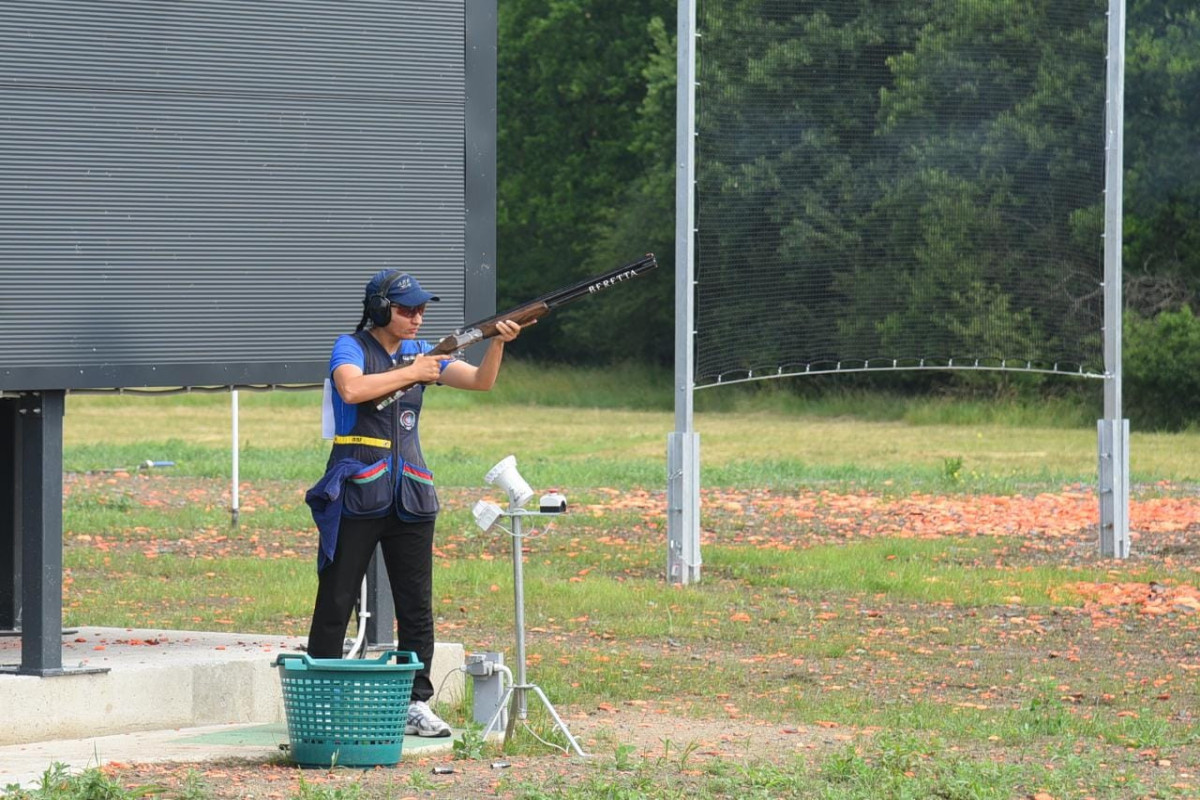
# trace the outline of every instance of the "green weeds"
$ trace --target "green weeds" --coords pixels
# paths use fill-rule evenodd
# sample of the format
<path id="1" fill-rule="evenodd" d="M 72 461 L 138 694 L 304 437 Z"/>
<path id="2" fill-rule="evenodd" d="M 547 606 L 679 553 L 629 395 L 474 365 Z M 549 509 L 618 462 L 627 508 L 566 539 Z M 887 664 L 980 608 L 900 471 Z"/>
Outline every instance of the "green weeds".
<path id="1" fill-rule="evenodd" d="M 475 760 L 484 758 L 488 748 L 488 743 L 483 735 L 481 726 L 473 725 L 464 731 L 452 744 L 452 752 L 455 759 L 466 760 Z"/>
<path id="2" fill-rule="evenodd" d="M 63 763 L 55 762 L 46 769 L 34 788 L 26 789 L 13 785 L 5 788 L 0 795 L 8 800 L 137 800 L 145 797 L 164 794 L 164 788 L 157 786 L 126 787 L 97 768 L 91 768 L 78 772 L 72 772 Z"/>
<path id="3" fill-rule="evenodd" d="M 363 786 L 360 781 L 356 781 L 334 785 L 315 784 L 307 781 L 301 771 L 298 783 L 298 788 L 293 796 L 293 800 L 359 800 L 363 795 Z"/>

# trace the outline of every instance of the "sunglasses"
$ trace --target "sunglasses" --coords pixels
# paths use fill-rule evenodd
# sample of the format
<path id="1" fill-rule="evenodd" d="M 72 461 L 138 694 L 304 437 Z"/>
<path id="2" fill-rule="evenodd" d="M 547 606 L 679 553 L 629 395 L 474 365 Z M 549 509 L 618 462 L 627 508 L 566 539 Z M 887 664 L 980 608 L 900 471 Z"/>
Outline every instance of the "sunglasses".
<path id="1" fill-rule="evenodd" d="M 426 308 L 426 304 L 422 304 L 418 306 L 413 307 L 396 304 L 392 304 L 392 308 L 396 310 L 402 317 L 412 319 L 419 315 L 424 315 Z"/>

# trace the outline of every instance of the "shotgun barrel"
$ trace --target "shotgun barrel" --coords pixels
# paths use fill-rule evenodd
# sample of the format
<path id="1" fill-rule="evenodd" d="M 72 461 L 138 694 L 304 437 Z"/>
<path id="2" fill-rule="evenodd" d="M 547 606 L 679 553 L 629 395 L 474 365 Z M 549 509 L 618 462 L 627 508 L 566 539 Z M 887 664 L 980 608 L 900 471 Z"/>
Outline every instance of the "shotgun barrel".
<path id="1" fill-rule="evenodd" d="M 553 309 L 583 297 L 589 296 L 639 276 L 658 266 L 656 259 L 651 252 L 640 259 L 610 271 L 551 292 L 513 308 L 467 325 L 444 337 L 429 351 L 426 355 L 452 355 L 475 343 L 495 336 L 497 332 L 496 324 L 502 321 L 510 320 L 524 326 L 531 324 Z M 391 394 L 380 399 L 376 406 L 376 410 L 382 410 L 397 401 L 414 383 L 402 387 Z"/>

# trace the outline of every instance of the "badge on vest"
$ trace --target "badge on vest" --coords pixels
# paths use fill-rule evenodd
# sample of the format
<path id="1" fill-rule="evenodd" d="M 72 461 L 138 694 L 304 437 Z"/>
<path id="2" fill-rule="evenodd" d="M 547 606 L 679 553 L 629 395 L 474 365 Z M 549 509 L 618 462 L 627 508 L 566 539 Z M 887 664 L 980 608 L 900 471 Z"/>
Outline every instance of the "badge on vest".
<path id="1" fill-rule="evenodd" d="M 405 410 L 400 414 L 399 422 L 400 426 L 406 430 L 411 431 L 415 427 L 417 418 L 416 413 L 412 410 Z"/>

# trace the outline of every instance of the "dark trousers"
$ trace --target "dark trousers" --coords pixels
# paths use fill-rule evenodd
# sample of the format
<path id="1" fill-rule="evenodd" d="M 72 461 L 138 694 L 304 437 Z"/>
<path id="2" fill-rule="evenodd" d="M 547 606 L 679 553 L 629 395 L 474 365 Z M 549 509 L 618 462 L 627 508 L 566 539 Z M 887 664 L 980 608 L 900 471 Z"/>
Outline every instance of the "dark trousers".
<path id="1" fill-rule="evenodd" d="M 362 581 L 376 546 L 380 545 L 391 588 L 396 613 L 398 650 L 415 652 L 424 667 L 414 674 L 412 699 L 427 701 L 433 696 L 430 668 L 435 644 L 432 592 L 434 522 L 406 523 L 390 514 L 380 519 L 342 518 L 333 562 L 318 574 L 318 587 L 308 642 L 308 653 L 315 658 L 341 658 L 350 615 L 358 599 Z"/>

